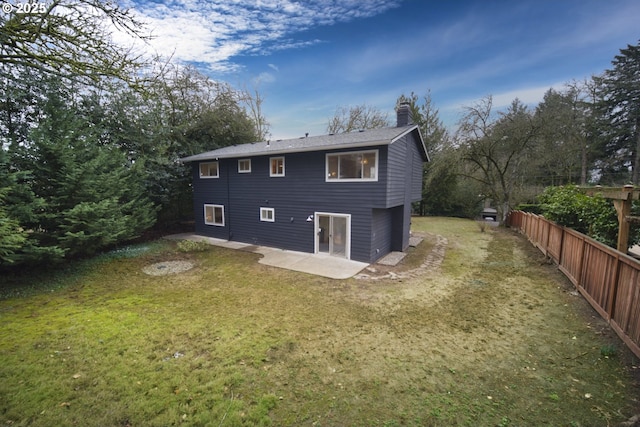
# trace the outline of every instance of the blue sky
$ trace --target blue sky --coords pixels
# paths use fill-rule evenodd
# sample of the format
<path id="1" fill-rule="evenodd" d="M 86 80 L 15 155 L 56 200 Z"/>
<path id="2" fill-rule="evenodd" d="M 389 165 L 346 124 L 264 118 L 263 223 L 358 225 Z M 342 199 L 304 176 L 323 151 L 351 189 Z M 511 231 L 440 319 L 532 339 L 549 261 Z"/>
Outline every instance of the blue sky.
<path id="1" fill-rule="evenodd" d="M 445 124 L 453 130 L 463 111 L 463 106 L 471 105 L 486 95 L 492 95 L 496 109 L 502 109 L 516 97 L 534 107 L 550 87 L 561 89 L 566 82 L 584 79 L 604 71 L 621 48 L 637 44 L 640 37 L 640 0 L 480 0 L 476 1 L 412 0 L 126 0 L 125 5 L 133 10 L 155 37 L 148 48 L 182 63 L 191 63 L 213 79 L 226 81 L 237 87 L 256 87 L 264 97 L 263 112 L 270 123 L 272 139 L 325 134 L 327 122 L 338 108 L 366 104 L 387 113 L 393 121 L 395 101 L 402 94 L 414 92 L 422 97 L 430 89 L 433 102 Z"/>

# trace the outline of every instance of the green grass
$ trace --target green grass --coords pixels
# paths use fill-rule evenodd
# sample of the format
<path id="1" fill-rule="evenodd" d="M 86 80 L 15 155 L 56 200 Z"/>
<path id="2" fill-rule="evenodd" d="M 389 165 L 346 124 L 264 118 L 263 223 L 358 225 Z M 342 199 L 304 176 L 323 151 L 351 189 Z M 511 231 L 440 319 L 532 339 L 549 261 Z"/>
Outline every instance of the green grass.
<path id="1" fill-rule="evenodd" d="M 441 270 L 403 281 L 338 281 L 260 265 L 256 254 L 217 248 L 201 251 L 179 251 L 175 243 L 163 241 L 121 250 L 56 272 L 5 279 L 0 306 L 0 425 L 25 426 L 77 425 L 90 426 L 255 426 L 308 426 L 608 425 L 637 414 L 639 389 L 629 365 L 636 362 L 581 299 L 569 295 L 566 282 L 550 267 L 537 262 L 536 254 L 523 239 L 506 231 L 486 230 L 482 234 L 475 222 L 440 218 L 414 218 L 414 231 L 445 235 L 449 241 Z M 148 276 L 140 271 L 148 264 L 172 260 L 190 260 L 196 268 L 178 275 Z M 430 237 L 407 258 L 407 266 L 420 264 L 410 257 L 423 257 Z M 606 357 L 601 348 L 611 348 L 615 342 L 616 357 Z"/>

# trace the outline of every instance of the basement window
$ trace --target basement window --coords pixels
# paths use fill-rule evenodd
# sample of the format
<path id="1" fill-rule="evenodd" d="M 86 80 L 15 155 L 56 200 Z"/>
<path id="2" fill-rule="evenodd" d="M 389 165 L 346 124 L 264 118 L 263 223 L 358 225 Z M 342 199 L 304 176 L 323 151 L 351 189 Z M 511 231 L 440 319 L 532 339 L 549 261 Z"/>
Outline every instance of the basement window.
<path id="1" fill-rule="evenodd" d="M 275 222 L 275 210 L 276 209 L 272 208 L 261 207 L 260 210 L 260 221 L 267 222 Z"/>
<path id="2" fill-rule="evenodd" d="M 224 206 L 220 205 L 206 204 L 204 207 L 204 221 L 206 225 L 225 226 L 224 217 Z"/>
<path id="3" fill-rule="evenodd" d="M 199 164 L 200 178 L 219 178 L 219 172 L 218 161 L 212 162 L 204 162 Z"/>
<path id="4" fill-rule="evenodd" d="M 343 181 L 377 181 L 378 150 L 371 151 L 351 152 L 326 155 L 326 182 Z"/>

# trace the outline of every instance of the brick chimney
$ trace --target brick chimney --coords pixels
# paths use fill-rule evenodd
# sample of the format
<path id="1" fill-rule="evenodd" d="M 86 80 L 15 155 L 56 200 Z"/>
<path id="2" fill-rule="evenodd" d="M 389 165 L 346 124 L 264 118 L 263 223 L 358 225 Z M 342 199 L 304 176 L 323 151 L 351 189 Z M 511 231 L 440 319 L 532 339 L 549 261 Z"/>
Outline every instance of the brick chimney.
<path id="1" fill-rule="evenodd" d="M 410 108 L 410 104 L 407 102 L 403 102 L 399 104 L 397 111 L 397 127 L 402 127 L 407 126 L 413 124 L 413 119 Z"/>

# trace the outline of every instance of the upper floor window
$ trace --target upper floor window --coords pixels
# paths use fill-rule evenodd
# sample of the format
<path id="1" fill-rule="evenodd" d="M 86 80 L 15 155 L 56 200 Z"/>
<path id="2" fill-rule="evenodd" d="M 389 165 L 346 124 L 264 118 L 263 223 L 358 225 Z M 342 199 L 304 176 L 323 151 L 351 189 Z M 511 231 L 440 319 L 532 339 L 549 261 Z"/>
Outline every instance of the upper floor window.
<path id="1" fill-rule="evenodd" d="M 251 171 L 251 159 L 240 159 L 242 160 L 238 160 L 238 172 L 241 173 L 250 173 Z"/>
<path id="2" fill-rule="evenodd" d="M 204 162 L 199 164 L 200 178 L 219 178 L 219 172 L 218 161 L 212 162 Z"/>
<path id="3" fill-rule="evenodd" d="M 270 159 L 270 176 L 273 177 L 285 176 L 285 161 L 284 157 L 273 157 L 271 158 Z"/>
<path id="4" fill-rule="evenodd" d="M 378 150 L 354 152 L 332 154 L 327 154 L 326 159 L 326 181 L 377 181 Z"/>

